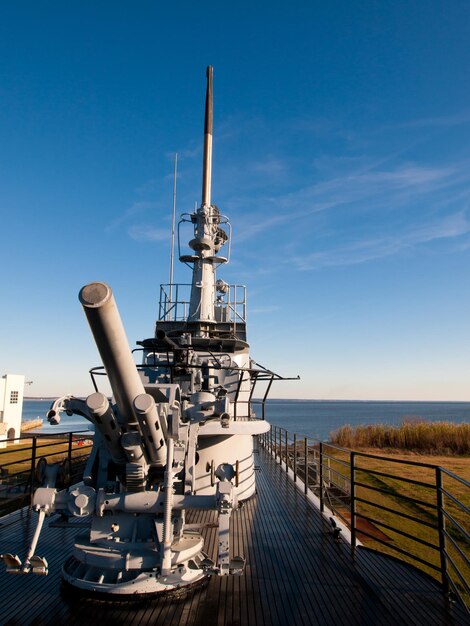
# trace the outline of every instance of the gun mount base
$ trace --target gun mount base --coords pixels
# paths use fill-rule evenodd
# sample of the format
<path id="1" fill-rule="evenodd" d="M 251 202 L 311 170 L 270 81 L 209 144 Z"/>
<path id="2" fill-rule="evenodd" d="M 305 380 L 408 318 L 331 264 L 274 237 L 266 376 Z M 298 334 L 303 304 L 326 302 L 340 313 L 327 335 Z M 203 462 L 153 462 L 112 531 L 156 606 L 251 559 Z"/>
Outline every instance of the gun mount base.
<path id="1" fill-rule="evenodd" d="M 209 578 L 208 573 L 201 567 L 201 563 L 207 556 L 201 552 L 189 561 L 178 564 L 169 575 L 162 575 L 159 567 L 148 571 L 136 570 L 124 570 L 113 568 L 98 568 L 80 561 L 74 556 L 70 557 L 65 563 L 62 570 L 62 580 L 65 588 L 89 596 L 104 598 L 118 598 L 123 600 L 160 595 L 182 595 L 197 585 L 203 585 Z"/>
<path id="2" fill-rule="evenodd" d="M 89 585 L 78 586 L 76 583 L 72 583 L 62 574 L 62 587 L 63 593 L 70 597 L 71 601 L 81 597 L 93 600 L 105 600 L 129 602 L 130 601 L 138 601 L 148 598 L 168 598 L 177 599 L 184 598 L 187 594 L 196 589 L 202 589 L 208 584 L 210 577 L 207 573 L 197 578 L 192 582 L 185 581 L 184 584 L 168 585 L 166 589 L 156 587 L 152 589 L 143 582 L 146 575 L 153 573 L 140 573 L 139 580 L 128 591 L 123 588 L 117 590 L 111 587 L 109 590 L 101 587 L 97 589 Z M 152 580 L 155 581 L 155 574 Z"/>

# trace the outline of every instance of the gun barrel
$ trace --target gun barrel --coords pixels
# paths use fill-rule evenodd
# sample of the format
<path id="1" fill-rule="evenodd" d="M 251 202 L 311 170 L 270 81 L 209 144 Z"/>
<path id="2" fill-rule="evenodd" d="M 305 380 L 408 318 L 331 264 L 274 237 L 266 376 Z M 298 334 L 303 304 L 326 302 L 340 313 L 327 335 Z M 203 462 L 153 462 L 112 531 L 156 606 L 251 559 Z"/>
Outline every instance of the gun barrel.
<path id="1" fill-rule="evenodd" d="M 126 458 L 125 453 L 121 443 L 122 430 L 116 421 L 116 418 L 105 395 L 99 392 L 95 392 L 86 398 L 86 405 L 96 429 L 100 432 L 103 439 L 104 440 L 114 462 L 119 464 L 126 463 Z"/>
<path id="2" fill-rule="evenodd" d="M 167 335 L 165 331 L 161 329 L 158 329 L 156 333 L 156 337 L 160 340 L 165 342 L 168 346 L 170 348 L 174 350 L 180 349 L 180 346 L 169 337 Z"/>
<path id="3" fill-rule="evenodd" d="M 202 195 L 202 206 L 210 207 L 211 201 L 211 182 L 212 160 L 212 142 L 213 120 L 213 66 L 207 66 L 207 87 L 206 92 L 205 115 L 204 142 L 203 178 Z"/>
<path id="4" fill-rule="evenodd" d="M 145 393 L 144 388 L 131 353 L 126 335 L 115 301 L 111 288 L 106 283 L 100 282 L 93 282 L 83 287 L 80 292 L 79 299 L 83 307 L 104 366 L 107 372 L 121 420 L 126 424 L 138 422 L 133 403 L 136 397 Z"/>

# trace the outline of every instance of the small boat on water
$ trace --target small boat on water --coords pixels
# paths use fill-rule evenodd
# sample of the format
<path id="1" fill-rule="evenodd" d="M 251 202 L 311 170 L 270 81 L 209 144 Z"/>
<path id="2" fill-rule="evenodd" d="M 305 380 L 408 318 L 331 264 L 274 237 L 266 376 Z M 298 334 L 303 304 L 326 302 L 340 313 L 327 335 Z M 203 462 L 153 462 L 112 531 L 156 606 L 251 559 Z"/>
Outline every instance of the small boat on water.
<path id="1" fill-rule="evenodd" d="M 42 464 L 39 473 L 41 485 L 34 494 L 34 507 L 38 514 L 38 527 L 23 563 L 17 555 L 3 555 L 9 572 L 48 574 L 47 556 L 36 556 L 36 547 L 45 516 L 58 512 L 67 517 L 91 518 L 91 527 L 77 537 L 74 549 L 63 566 L 62 580 L 71 587 L 102 596 L 120 597 L 175 592 L 203 582 L 210 576 L 240 575 L 245 568 L 245 558 L 231 554 L 229 536 L 231 513 L 256 492 L 253 438 L 270 430 L 267 421 L 257 418 L 251 405 L 258 382 L 265 381 L 263 404 L 273 381 L 282 378 L 256 363 L 251 357 L 247 340 L 245 286 L 227 284 L 217 273 L 230 259 L 231 224 L 211 200 L 213 108 L 213 69 L 207 67 L 202 198 L 198 209 L 181 217 L 180 227 L 192 230 L 186 254 L 180 251 L 179 260 L 191 269 L 191 285 L 170 284 L 161 286 L 159 315 L 154 336 L 140 341 L 141 364 L 136 367 L 110 286 L 102 282 L 92 282 L 81 289 L 79 297 L 104 365 L 91 370 L 95 392 L 85 399 L 65 395 L 54 402 L 48 414 L 49 423 L 58 424 L 62 413 L 82 415 L 95 426 L 93 447 L 80 484 L 69 488 L 64 483 L 67 470 L 63 466 Z M 202 534 L 186 524 L 186 510 L 217 510 L 218 558 L 214 562 L 205 554 Z M 96 384 L 100 374 L 107 374 L 113 393 L 111 403 Z"/>

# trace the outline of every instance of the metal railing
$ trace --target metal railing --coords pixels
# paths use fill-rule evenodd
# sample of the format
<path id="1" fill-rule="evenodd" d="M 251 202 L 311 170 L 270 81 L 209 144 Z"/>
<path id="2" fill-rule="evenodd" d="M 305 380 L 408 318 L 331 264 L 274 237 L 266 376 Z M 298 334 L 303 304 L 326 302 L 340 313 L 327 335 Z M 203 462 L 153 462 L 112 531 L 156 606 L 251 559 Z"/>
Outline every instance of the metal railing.
<path id="1" fill-rule="evenodd" d="M 190 294 L 191 284 L 179 284 L 174 283 L 170 284 L 160 284 L 159 310 L 158 319 L 169 321 L 186 321 L 189 314 Z"/>
<path id="2" fill-rule="evenodd" d="M 389 554 L 413 564 L 440 581 L 447 596 L 457 595 L 470 612 L 470 483 L 452 472 L 435 465 L 354 451 L 308 437 L 290 433 L 284 428 L 273 426 L 269 432 L 259 437 L 260 443 L 296 481 L 302 481 L 305 494 L 312 493 L 318 498 L 320 511 L 333 513 L 350 529 L 352 549 L 356 547 L 359 539 L 364 546 Z"/>
<path id="3" fill-rule="evenodd" d="M 72 483 L 81 480 L 84 468 L 92 446 L 91 440 L 92 436 L 89 431 L 77 431 L 59 434 L 35 435 L 27 437 L 20 437 L 7 441 L 7 447 L 0 449 L 0 514 L 5 514 L 31 502 L 33 493 L 36 487 L 36 469 L 40 459 L 44 458 L 49 462 L 58 462 L 67 460 L 70 471 L 70 479 Z"/>
<path id="4" fill-rule="evenodd" d="M 320 511 L 331 512 L 350 528 L 352 549 L 356 548 L 359 539 L 366 546 L 398 557 L 415 565 L 441 581 L 445 594 L 458 596 L 470 613 L 470 483 L 452 472 L 435 465 L 354 451 L 309 437 L 291 433 L 282 427 L 272 426 L 269 432 L 259 437 L 260 443 L 292 477 L 295 482 L 301 482 L 305 494 L 312 493 L 318 498 Z M 89 432 L 80 431 L 56 435 L 37 435 L 15 439 L 19 443 L 0 449 L 0 512 L 4 514 L 29 502 L 36 486 L 35 474 L 39 459 L 44 458 L 54 462 L 67 459 L 72 469 L 71 482 L 80 480 L 91 446 Z"/>
<path id="5" fill-rule="evenodd" d="M 159 312 L 158 317 L 159 321 L 187 321 L 189 312 L 191 284 L 160 284 Z M 246 287 L 243 285 L 227 285 L 227 293 L 216 298 L 214 302 L 214 310 L 217 312 L 218 322 L 224 322 L 233 324 L 246 323 Z"/>

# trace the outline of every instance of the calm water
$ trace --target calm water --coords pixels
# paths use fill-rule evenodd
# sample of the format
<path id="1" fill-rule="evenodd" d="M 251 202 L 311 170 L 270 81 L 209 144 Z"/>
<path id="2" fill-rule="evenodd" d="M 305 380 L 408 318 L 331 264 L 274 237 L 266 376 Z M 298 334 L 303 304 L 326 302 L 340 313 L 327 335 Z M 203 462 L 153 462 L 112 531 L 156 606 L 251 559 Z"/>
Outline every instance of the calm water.
<path id="1" fill-rule="evenodd" d="M 75 415 L 69 416 L 62 414 L 59 426 L 51 426 L 47 421 L 45 416 L 51 405 L 52 401 L 34 400 L 24 400 L 22 417 L 23 421 L 36 419 L 38 417 L 43 419 L 43 425 L 40 429 L 28 431 L 30 433 L 45 433 L 52 432 L 56 433 L 67 432 L 71 430 L 90 430 L 90 424 L 85 418 Z"/>
<path id="2" fill-rule="evenodd" d="M 272 424 L 281 426 L 291 431 L 325 440 L 329 439 L 329 434 L 345 424 L 355 425 L 377 423 L 398 424 L 405 419 L 424 419 L 430 421 L 437 421 L 466 422 L 470 421 L 470 402 L 400 402 L 356 401 L 326 401 L 272 400 L 267 402 L 266 417 Z"/>
<path id="3" fill-rule="evenodd" d="M 327 440 L 330 433 L 344 424 L 355 425 L 377 423 L 398 424 L 405 418 L 421 418 L 432 421 L 470 422 L 470 402 L 404 402 L 340 401 L 276 400 L 267 401 L 266 417 L 272 424 L 284 427 L 293 432 Z M 37 432 L 61 432 L 73 429 L 89 429 L 89 423 L 85 419 L 75 415 L 70 417 L 65 415 L 61 419 L 60 425 L 55 427 L 48 424 L 44 417 L 44 426 Z M 50 405 L 50 401 L 25 401 L 23 407 L 23 419 L 33 419 L 39 416 L 43 418 Z M 259 406 L 255 406 L 256 413 L 261 415 Z"/>

